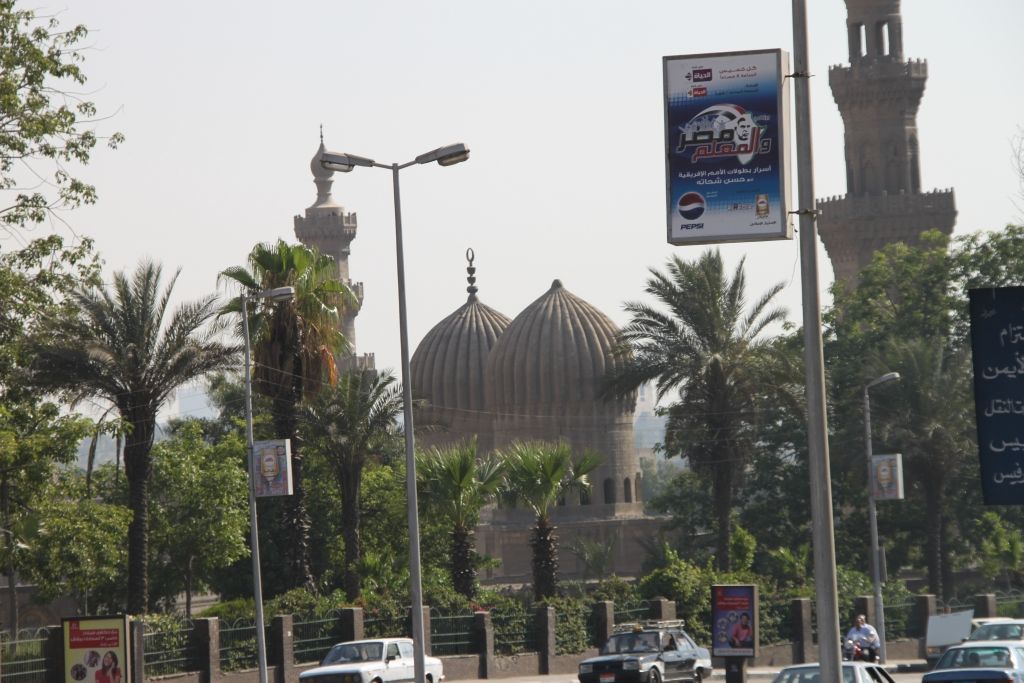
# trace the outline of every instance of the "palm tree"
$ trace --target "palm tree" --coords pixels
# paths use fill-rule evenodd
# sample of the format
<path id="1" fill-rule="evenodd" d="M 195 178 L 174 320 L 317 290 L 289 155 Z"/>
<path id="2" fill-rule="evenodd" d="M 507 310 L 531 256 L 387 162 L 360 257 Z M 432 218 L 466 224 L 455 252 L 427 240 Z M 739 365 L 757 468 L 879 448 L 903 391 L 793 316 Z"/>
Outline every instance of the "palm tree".
<path id="1" fill-rule="evenodd" d="M 341 494 L 340 524 L 344 541 L 344 585 L 348 600 L 359 598 L 361 587 L 359 565 L 362 555 L 360 532 L 360 491 L 363 469 L 372 457 L 402 438 L 396 417 L 403 411 L 402 390 L 391 373 L 380 373 L 370 370 L 353 370 L 341 375 L 336 386 L 324 390 L 304 408 L 303 417 L 309 427 L 313 450 L 327 462 L 337 481 Z"/>
<path id="2" fill-rule="evenodd" d="M 179 305 L 167 319 L 169 302 L 179 270 L 161 292 L 162 267 L 144 260 L 130 277 L 123 272 L 114 274 L 111 291 L 101 287 L 82 287 L 70 295 L 79 315 L 63 323 L 58 340 L 39 350 L 34 367 L 34 379 L 41 387 L 66 391 L 74 401 L 93 396 L 114 403 L 126 428 L 124 455 L 132 519 L 129 529 L 128 613 L 145 614 L 148 600 L 148 487 L 152 466 L 150 453 L 154 438 L 158 411 L 178 387 L 210 373 L 228 368 L 237 363 L 237 348 L 215 340 L 220 327 L 208 324 L 217 313 L 215 296 Z"/>
<path id="3" fill-rule="evenodd" d="M 274 244 L 258 243 L 249 254 L 247 267 L 232 267 L 220 272 L 219 281 L 237 283 L 248 296 L 253 297 L 261 291 L 287 286 L 296 288 L 293 301 L 271 303 L 255 297 L 249 307 L 254 367 L 254 389 L 271 400 L 275 438 L 291 440 L 294 494 L 285 502 L 281 526 L 290 540 L 287 547 L 286 588 L 313 585 L 309 562 L 309 518 L 306 510 L 305 491 L 302 476 L 302 436 L 298 428 L 298 407 L 301 399 L 314 397 L 326 383 L 336 380 L 335 354 L 346 352 L 347 344 L 340 330 L 342 311 L 354 298 L 348 287 L 339 280 L 334 259 L 302 244 L 290 245 L 281 240 Z M 222 314 L 241 314 L 241 297 L 235 297 L 222 310 Z"/>
<path id="4" fill-rule="evenodd" d="M 532 511 L 536 519 L 531 537 L 534 589 L 535 598 L 539 600 L 555 596 L 558 567 L 558 541 L 550 517 L 550 510 L 562 496 L 570 492 L 589 489 L 588 475 L 600 464 L 600 458 L 589 452 L 577 457 L 573 456 L 570 446 L 564 442 L 555 443 L 537 442 L 514 442 L 496 455 L 506 469 L 506 486 L 504 497 L 511 503 L 522 502 Z"/>
<path id="5" fill-rule="evenodd" d="M 717 528 L 716 561 L 719 569 L 728 571 L 733 496 L 754 443 L 753 429 L 768 393 L 791 400 L 784 391 L 795 377 L 794 369 L 779 345 L 763 335 L 771 325 L 784 323 L 787 311 L 773 306 L 773 300 L 784 289 L 781 283 L 773 285 L 745 312 L 747 298 L 743 258 L 729 278 L 718 250 L 708 250 L 691 263 L 673 255 L 663 273 L 651 268 L 645 291 L 654 297 L 668 312 L 637 302 L 626 302 L 624 309 L 633 316 L 621 334 L 622 365 L 607 377 L 606 393 L 623 397 L 647 382 L 656 381 L 658 400 L 676 388 L 680 399 L 669 407 L 665 447 L 668 454 L 687 458 L 695 471 L 711 483 Z"/>
<path id="6" fill-rule="evenodd" d="M 901 382 L 891 384 L 877 396 L 882 430 L 887 442 L 901 452 L 912 491 L 924 496 L 926 527 L 925 551 L 930 591 L 947 599 L 953 596 L 948 501 L 958 494 L 952 488 L 962 484 L 964 467 L 977 467 L 976 460 L 970 460 L 974 451 L 974 403 L 972 399 L 972 373 L 968 354 L 962 350 L 952 350 L 940 339 L 915 338 L 893 342 L 884 346 L 872 366 L 877 373 L 899 371 Z"/>
<path id="7" fill-rule="evenodd" d="M 477 448 L 475 439 L 441 448 L 437 446 L 417 455 L 417 475 L 424 504 L 439 511 L 452 524 L 451 537 L 450 570 L 455 589 L 468 598 L 474 598 L 476 587 L 475 555 L 472 534 L 481 508 L 492 501 L 504 481 L 504 468 L 498 460 L 492 457 L 477 460 L 476 453 Z"/>

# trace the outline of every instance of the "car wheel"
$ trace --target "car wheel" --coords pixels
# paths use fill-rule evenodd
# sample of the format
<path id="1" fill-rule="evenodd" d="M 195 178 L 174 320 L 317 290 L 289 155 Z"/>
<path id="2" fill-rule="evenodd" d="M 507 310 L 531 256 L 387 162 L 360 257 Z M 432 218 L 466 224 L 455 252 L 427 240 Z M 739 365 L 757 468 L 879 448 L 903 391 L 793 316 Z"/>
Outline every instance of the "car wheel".
<path id="1" fill-rule="evenodd" d="M 648 679 L 648 683 L 661 683 L 661 678 L 660 673 L 657 669 L 652 667 L 649 673 Z"/>
<path id="2" fill-rule="evenodd" d="M 425 679 L 426 679 L 426 683 L 433 683 L 433 680 L 431 675 L 430 674 L 426 674 Z"/>
<path id="3" fill-rule="evenodd" d="M 702 683 L 703 677 L 702 670 L 699 668 L 695 668 L 693 676 L 693 683 Z"/>

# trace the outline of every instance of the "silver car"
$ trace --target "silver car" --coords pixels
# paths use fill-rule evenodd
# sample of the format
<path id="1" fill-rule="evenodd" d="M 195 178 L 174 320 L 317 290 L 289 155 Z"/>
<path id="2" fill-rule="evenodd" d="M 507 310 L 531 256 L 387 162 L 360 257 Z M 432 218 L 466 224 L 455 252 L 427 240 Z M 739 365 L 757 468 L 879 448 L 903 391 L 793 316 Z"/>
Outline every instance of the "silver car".
<path id="1" fill-rule="evenodd" d="M 1024 683 L 1024 644 L 1020 641 L 968 641 L 960 645 L 951 647 L 944 653 L 934 669 L 923 676 L 922 683 L 989 683 Z"/>
<path id="2" fill-rule="evenodd" d="M 895 683 L 894 679 L 878 664 L 860 661 L 842 662 L 842 675 L 844 683 Z M 796 665 L 783 668 L 775 678 L 772 683 L 818 683 L 820 674 L 820 666 L 816 664 L 810 664 Z"/>
<path id="3" fill-rule="evenodd" d="M 385 638 L 379 639 L 353 641 L 336 644 L 331 648 L 317 667 L 301 673 L 299 678 L 301 683 L 371 683 L 377 681 L 381 683 L 391 683 L 401 681 L 410 681 L 414 679 L 414 659 L 413 640 L 406 638 Z M 426 683 L 441 683 L 444 678 L 441 660 L 427 656 L 425 660 Z"/>

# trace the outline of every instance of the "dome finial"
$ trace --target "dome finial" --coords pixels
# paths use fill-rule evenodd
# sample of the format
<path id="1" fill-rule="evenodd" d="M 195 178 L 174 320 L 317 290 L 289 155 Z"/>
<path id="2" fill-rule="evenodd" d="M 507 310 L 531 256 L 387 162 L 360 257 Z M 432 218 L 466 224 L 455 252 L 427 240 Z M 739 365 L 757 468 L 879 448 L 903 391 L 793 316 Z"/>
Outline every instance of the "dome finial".
<path id="1" fill-rule="evenodd" d="M 324 142 L 323 126 L 322 122 L 319 127 L 320 131 L 320 141 L 322 145 Z"/>
<path id="2" fill-rule="evenodd" d="M 468 275 L 467 280 L 469 284 L 466 291 L 470 294 L 470 299 L 474 298 L 478 290 L 478 289 L 475 285 L 476 280 L 475 275 L 476 269 L 473 265 L 475 258 L 475 254 L 472 248 L 467 248 L 465 256 L 468 262 L 467 271 Z"/>

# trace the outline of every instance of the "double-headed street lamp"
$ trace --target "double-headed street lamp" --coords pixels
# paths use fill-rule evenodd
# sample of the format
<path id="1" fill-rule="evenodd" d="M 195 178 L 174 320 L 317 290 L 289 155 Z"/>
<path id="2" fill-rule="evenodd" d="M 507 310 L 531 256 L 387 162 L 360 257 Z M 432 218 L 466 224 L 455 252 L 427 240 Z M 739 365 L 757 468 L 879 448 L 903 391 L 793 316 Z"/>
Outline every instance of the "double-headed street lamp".
<path id="1" fill-rule="evenodd" d="M 255 473 L 253 469 L 254 439 L 253 433 L 251 358 L 251 345 L 248 316 L 248 300 L 260 299 L 273 302 L 282 302 L 291 301 L 295 295 L 294 287 L 287 286 L 261 291 L 251 295 L 244 292 L 240 295 L 244 346 L 245 417 L 248 452 L 247 465 L 249 469 L 249 498 L 250 534 L 255 607 L 255 613 L 259 683 L 268 683 L 263 613 L 262 586 L 260 564 L 255 486 Z"/>
<path id="2" fill-rule="evenodd" d="M 882 664 L 886 662 L 886 648 L 884 607 L 881 587 L 880 564 L 880 556 L 877 524 L 876 507 L 872 485 L 872 445 L 869 390 L 874 387 L 892 381 L 899 380 L 901 376 L 898 372 L 890 372 L 869 382 L 864 388 L 863 393 L 865 438 L 868 473 L 868 503 L 870 534 L 872 558 L 871 565 L 874 590 L 874 597 L 879 638 L 879 653 Z"/>
<path id="3" fill-rule="evenodd" d="M 392 170 L 396 239 L 397 269 L 403 398 L 403 412 L 407 477 L 407 494 L 409 537 L 410 586 L 412 603 L 411 610 L 414 644 L 414 670 L 416 683 L 424 683 L 425 673 L 424 630 L 420 562 L 419 528 L 417 502 L 415 455 L 405 289 L 404 258 L 400 201 L 399 171 L 412 165 L 436 162 L 442 166 L 450 166 L 469 159 L 469 151 L 463 143 L 456 143 L 427 152 L 404 164 L 380 164 L 371 159 L 350 154 L 326 152 L 319 158 L 323 168 L 333 171 L 349 172 L 356 166 L 385 168 Z"/>

